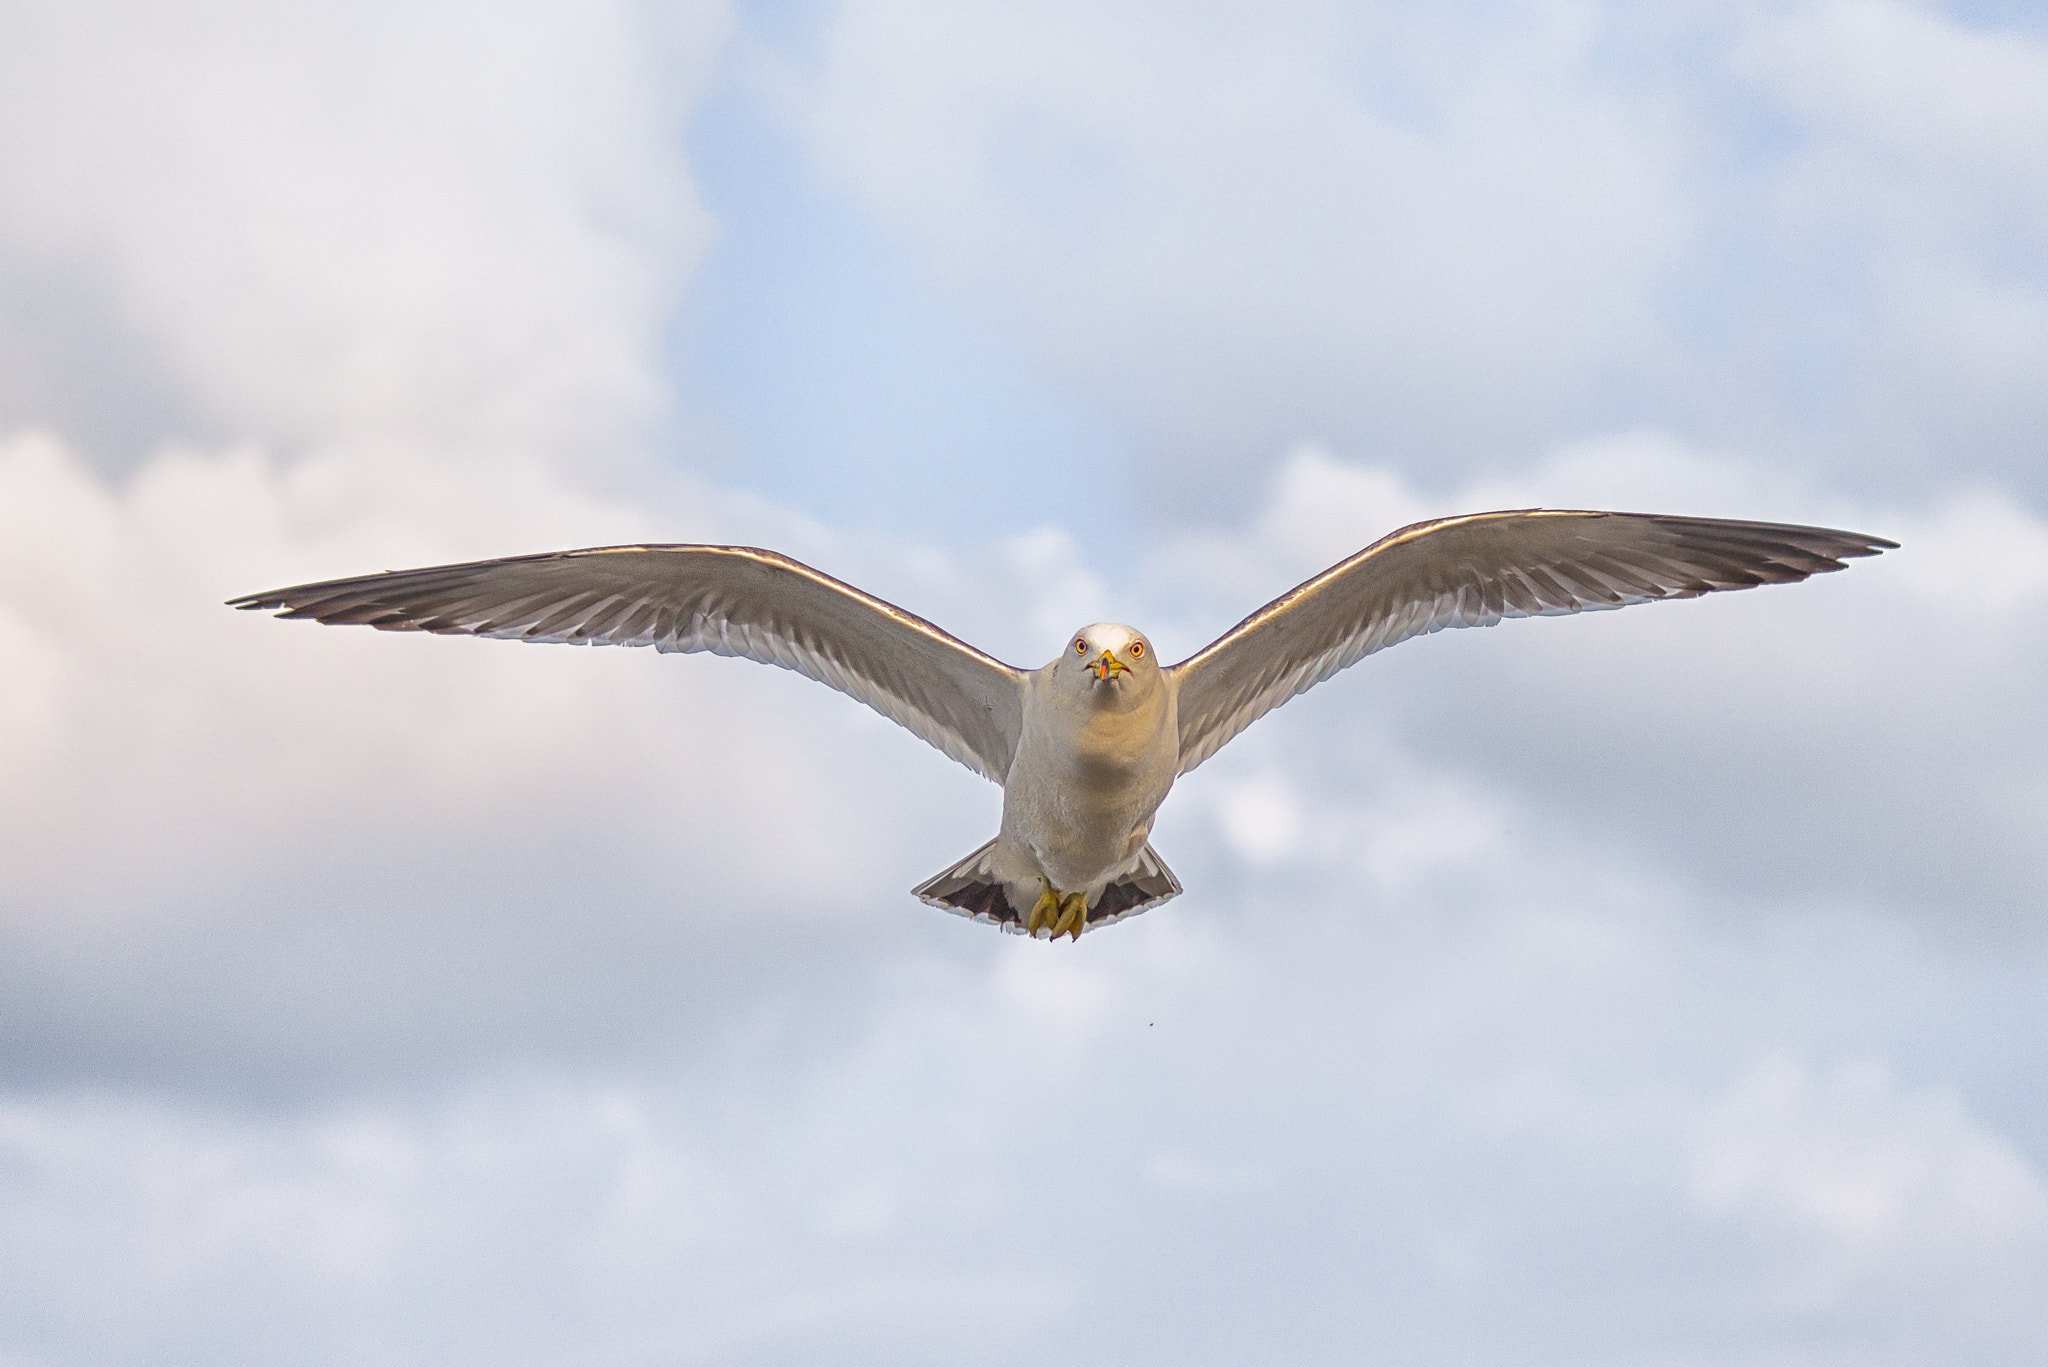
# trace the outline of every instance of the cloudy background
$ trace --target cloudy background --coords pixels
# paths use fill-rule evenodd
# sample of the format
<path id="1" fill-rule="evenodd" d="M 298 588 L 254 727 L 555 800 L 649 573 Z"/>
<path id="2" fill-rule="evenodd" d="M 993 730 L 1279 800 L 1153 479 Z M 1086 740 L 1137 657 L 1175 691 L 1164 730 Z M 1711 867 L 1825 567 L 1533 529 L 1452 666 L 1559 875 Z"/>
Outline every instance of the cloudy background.
<path id="1" fill-rule="evenodd" d="M 0 1364 L 1008 1363 L 2031 1364 L 2048 1339 L 2048 361 L 2048 29 L 2035 6 L 1989 3 L 1066 4 L 106 3 L 10 0 L 0 12 Z M 1190 891 L 1170 908 L 1068 946 L 1024 943 L 918 906 L 904 890 L 987 838 L 998 792 L 837 694 L 742 662 L 327 631 L 222 609 L 235 593 L 387 567 L 633 539 L 745 541 L 791 552 L 1028 667 L 1086 620 L 1133 620 L 1176 659 L 1297 580 L 1418 516 L 1541 502 L 1827 522 L 1896 538 L 1904 550 L 1802 587 L 1430 638 L 1377 658 L 1259 724 L 1175 792 L 1155 839 Z"/>

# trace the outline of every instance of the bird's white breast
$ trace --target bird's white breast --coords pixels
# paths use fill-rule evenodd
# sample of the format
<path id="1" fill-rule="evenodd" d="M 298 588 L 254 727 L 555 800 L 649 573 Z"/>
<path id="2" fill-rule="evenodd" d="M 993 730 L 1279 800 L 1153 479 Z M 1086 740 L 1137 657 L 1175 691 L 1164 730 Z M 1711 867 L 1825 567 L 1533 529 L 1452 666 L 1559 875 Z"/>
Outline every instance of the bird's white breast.
<path id="1" fill-rule="evenodd" d="M 1063 891 L 1096 890 L 1129 867 L 1142 848 L 1154 813 L 1172 785 L 1178 762 L 1178 730 L 1171 684 L 1155 672 L 1133 696 L 1115 700 L 1128 706 L 1102 705 L 1096 696 L 1052 675 L 1050 669 L 1034 674 L 1027 688 L 1018 753 L 1006 784 L 1002 836 Z"/>

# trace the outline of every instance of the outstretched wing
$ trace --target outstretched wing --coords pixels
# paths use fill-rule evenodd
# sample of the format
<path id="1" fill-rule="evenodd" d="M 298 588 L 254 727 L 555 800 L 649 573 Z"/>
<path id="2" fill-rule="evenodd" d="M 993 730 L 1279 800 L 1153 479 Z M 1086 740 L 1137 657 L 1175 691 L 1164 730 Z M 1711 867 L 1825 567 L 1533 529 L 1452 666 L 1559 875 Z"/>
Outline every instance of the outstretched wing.
<path id="1" fill-rule="evenodd" d="M 782 555 L 753 547 L 649 545 L 593 548 L 409 570 L 301 585 L 231 600 L 229 606 L 330 623 L 572 644 L 653 646 L 659 651 L 735 655 L 793 670 L 858 699 L 987 778 L 1005 781 L 1021 727 L 1023 674 L 959 641 L 930 623 Z"/>
<path id="2" fill-rule="evenodd" d="M 1844 558 L 1873 555 L 1897 543 L 1855 533 L 1806 526 L 1591 511 L 1518 510 L 1476 514 L 1417 524 L 1401 529 L 1267 605 L 1170 672 L 1177 682 L 1181 773 L 1190 771 L 1261 715 L 1375 651 L 1446 627 L 1491 626 L 1505 617 L 1559 615 L 1803 579 L 1817 573 L 1842 569 Z"/>

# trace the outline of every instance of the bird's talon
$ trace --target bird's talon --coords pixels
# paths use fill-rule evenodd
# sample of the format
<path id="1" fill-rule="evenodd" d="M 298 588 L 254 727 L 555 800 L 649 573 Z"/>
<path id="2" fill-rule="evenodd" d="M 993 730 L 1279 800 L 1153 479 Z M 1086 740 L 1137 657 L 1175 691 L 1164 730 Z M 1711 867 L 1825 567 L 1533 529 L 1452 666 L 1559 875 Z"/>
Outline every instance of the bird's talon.
<path id="1" fill-rule="evenodd" d="M 1026 920 L 1026 932 L 1035 938 L 1041 927 L 1051 928 L 1060 912 L 1061 901 L 1048 882 L 1028 914 Z M 1053 934 L 1057 935 L 1058 931 L 1054 929 Z"/>
<path id="2" fill-rule="evenodd" d="M 1057 938 L 1063 934 L 1069 934 L 1077 941 L 1086 925 L 1087 907 L 1087 897 L 1085 892 L 1071 894 L 1059 900 L 1058 918 L 1052 923 L 1052 937 Z"/>

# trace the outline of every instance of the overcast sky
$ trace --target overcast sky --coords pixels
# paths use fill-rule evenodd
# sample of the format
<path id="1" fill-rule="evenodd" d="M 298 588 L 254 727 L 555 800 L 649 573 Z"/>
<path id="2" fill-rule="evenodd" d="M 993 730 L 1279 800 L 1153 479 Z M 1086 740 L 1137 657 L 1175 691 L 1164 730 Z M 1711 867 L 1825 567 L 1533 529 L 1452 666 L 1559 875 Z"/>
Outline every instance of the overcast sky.
<path id="1" fill-rule="evenodd" d="M 2048 1329 L 2048 20 L 2022 3 L 825 3 L 8 2 L 0 11 L 0 1367 L 130 1364 L 1349 1364 L 1791 1367 L 2039 1363 Z M 1538 503 L 1821 522 L 1897 539 L 1904 549 L 1801 586 L 1427 638 L 1374 658 L 1261 722 L 1175 790 L 1154 835 L 1187 895 L 1076 944 L 1024 942 L 918 905 L 906 891 L 994 831 L 998 791 L 843 696 L 746 662 L 331 630 L 226 611 L 223 598 L 319 576 L 635 539 L 765 544 L 820 566 L 1028 668 L 1090 620 L 1130 620 L 1177 659 L 1298 580 L 1417 517 Z"/>

